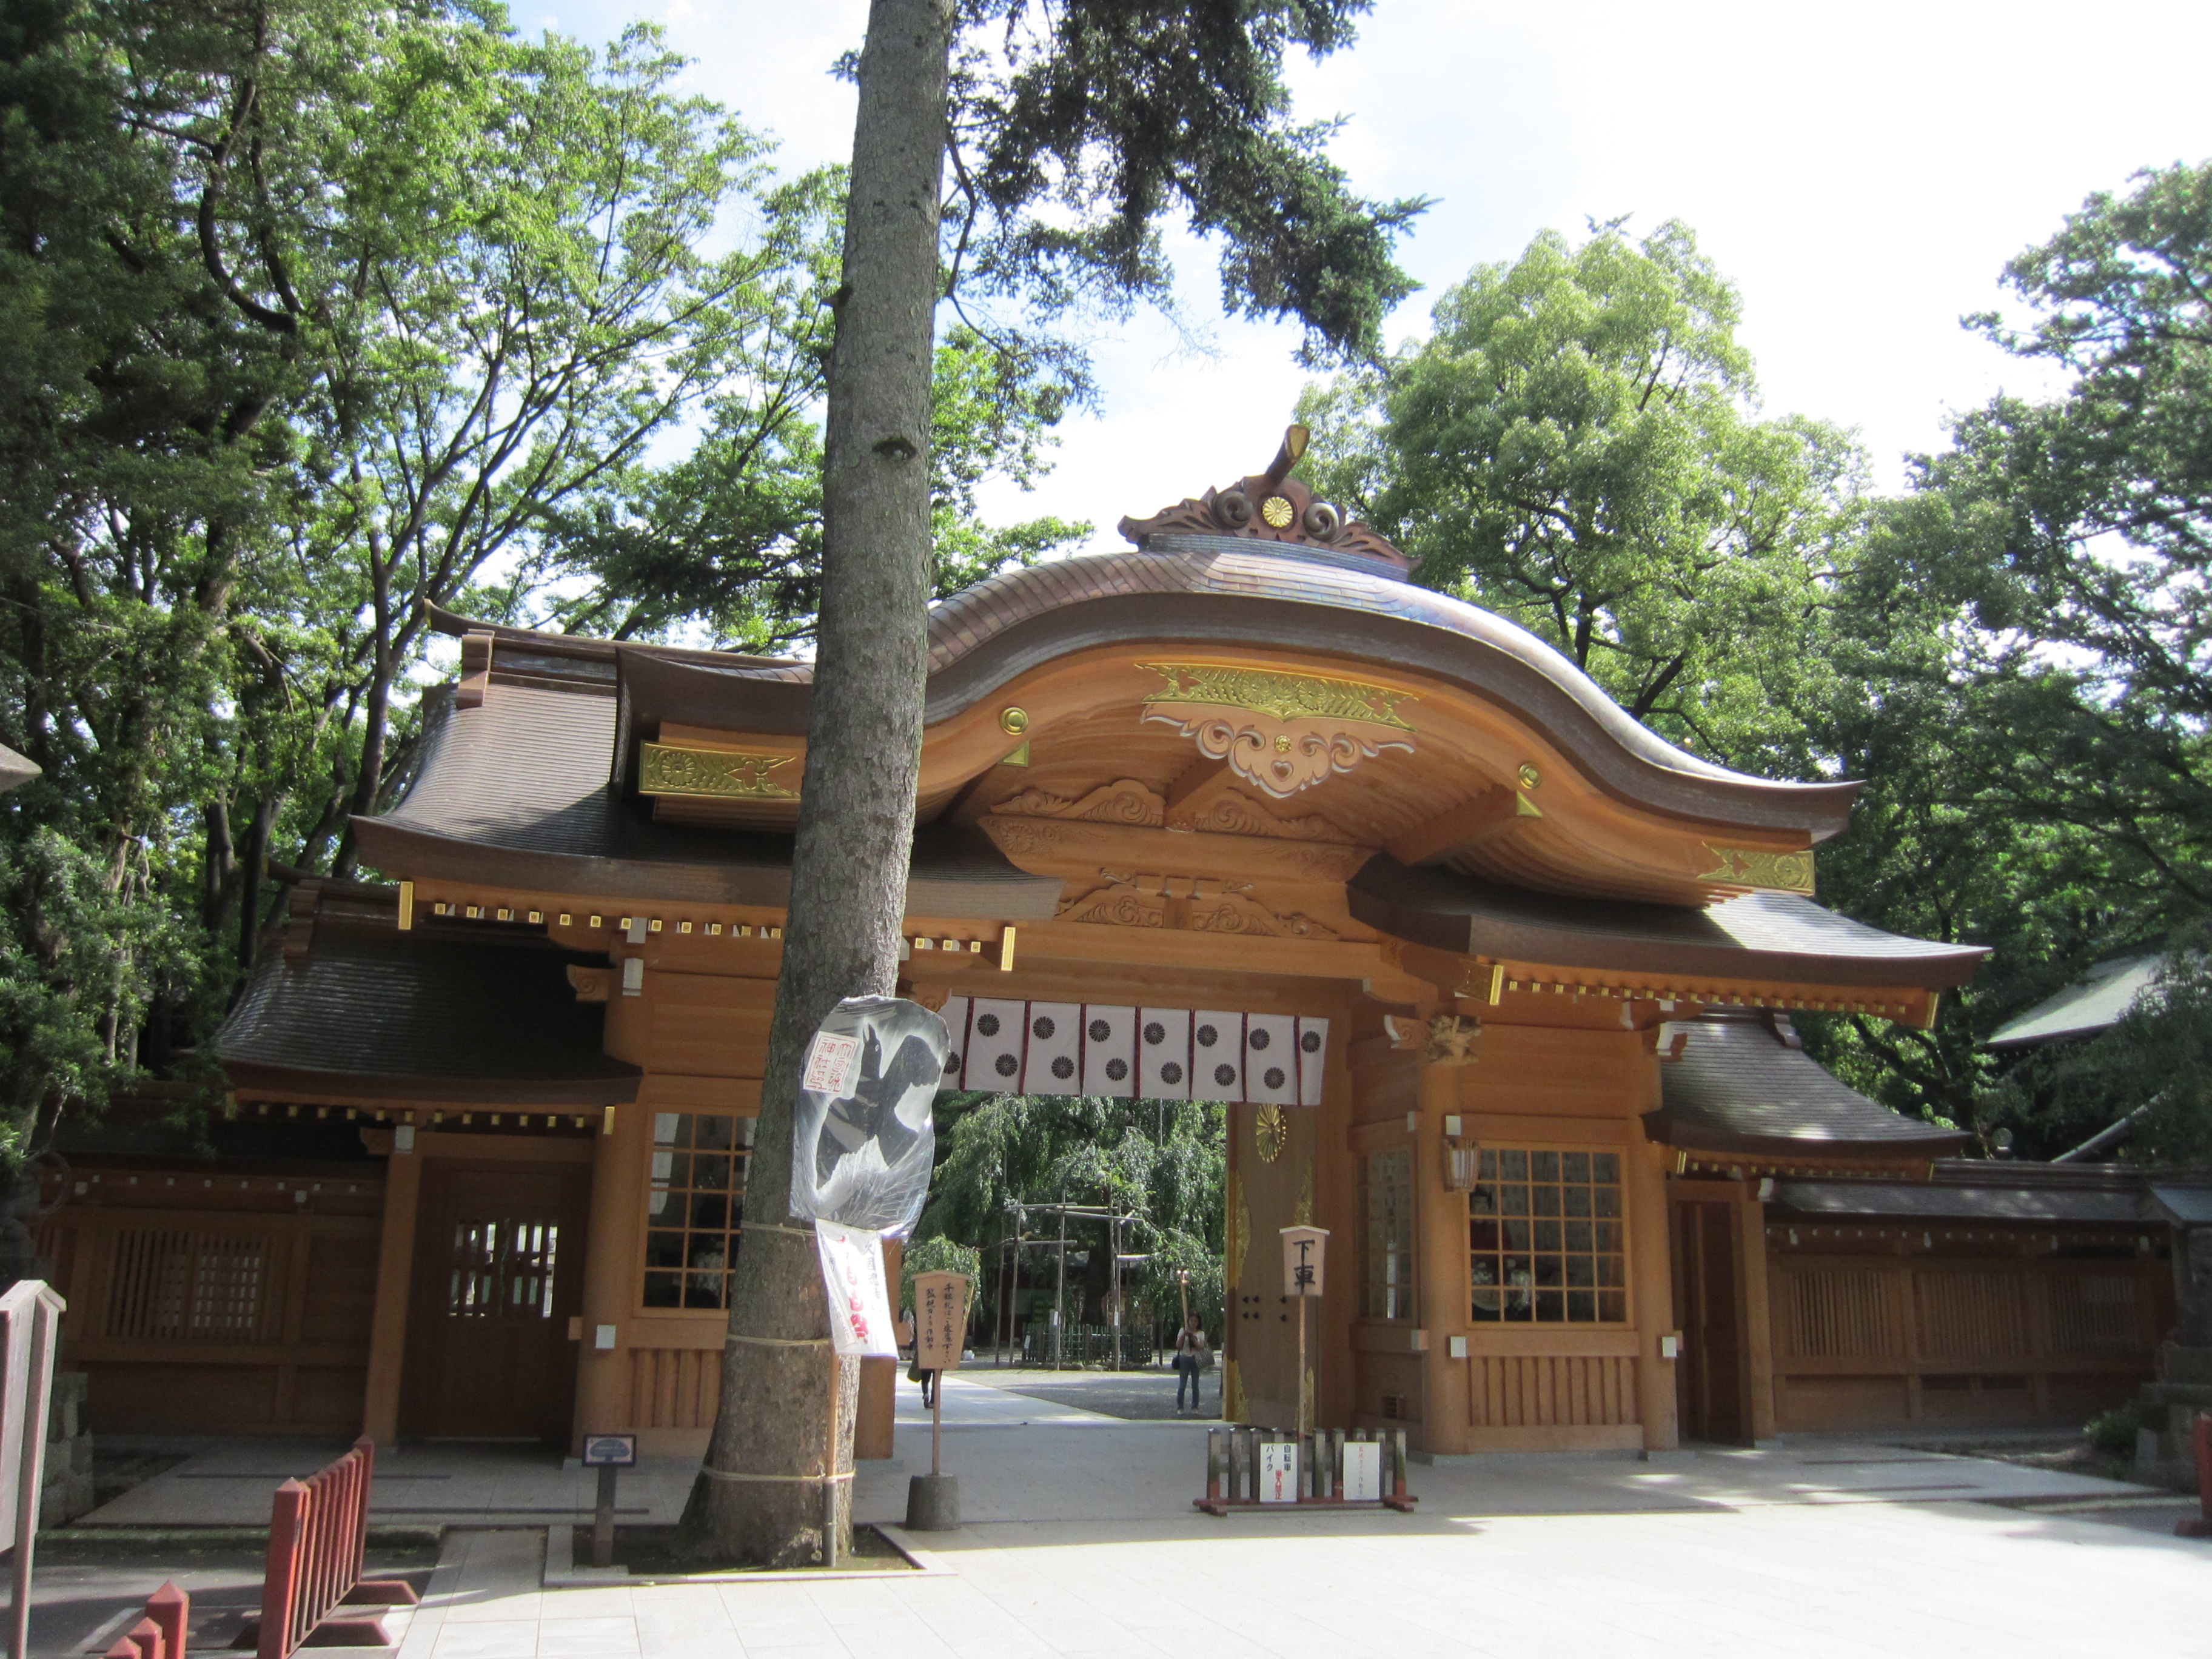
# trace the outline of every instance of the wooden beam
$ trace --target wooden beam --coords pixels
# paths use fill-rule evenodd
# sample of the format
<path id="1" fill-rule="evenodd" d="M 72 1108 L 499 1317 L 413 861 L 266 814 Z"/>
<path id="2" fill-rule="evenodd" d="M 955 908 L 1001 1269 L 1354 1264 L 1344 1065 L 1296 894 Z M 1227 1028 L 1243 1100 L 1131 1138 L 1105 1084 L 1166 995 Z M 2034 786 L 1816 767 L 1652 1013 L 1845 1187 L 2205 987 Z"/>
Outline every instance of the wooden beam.
<path id="1" fill-rule="evenodd" d="M 1491 789 L 1401 834 L 1385 849 L 1401 864 L 1414 866 L 1438 862 L 1449 855 L 1495 839 L 1525 819 L 1540 819 L 1544 816 L 1523 791 L 1500 786 Z"/>
<path id="2" fill-rule="evenodd" d="M 1172 827 L 1179 822 L 1192 822 L 1237 781 L 1226 760 L 1200 759 L 1188 767 L 1170 784 L 1165 793 L 1167 824 Z"/>

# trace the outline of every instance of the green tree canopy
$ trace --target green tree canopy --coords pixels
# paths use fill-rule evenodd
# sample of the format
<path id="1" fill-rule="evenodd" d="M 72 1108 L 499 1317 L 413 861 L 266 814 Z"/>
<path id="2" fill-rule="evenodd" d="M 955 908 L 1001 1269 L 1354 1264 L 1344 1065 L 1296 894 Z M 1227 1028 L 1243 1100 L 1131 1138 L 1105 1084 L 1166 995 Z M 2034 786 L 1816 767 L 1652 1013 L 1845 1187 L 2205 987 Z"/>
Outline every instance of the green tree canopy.
<path id="1" fill-rule="evenodd" d="M 601 49 L 514 34 L 494 5 L 352 0 L 32 1 L 0 21 L 0 738 L 44 769 L 0 811 L 0 1148 L 15 1149 L 148 1070 L 169 1074 L 223 1012 L 270 910 L 264 860 L 345 872 L 349 814 L 374 809 L 410 763 L 433 651 L 424 601 L 514 622 L 776 649 L 811 630 L 822 545 L 819 422 L 843 175 L 773 178 L 766 143 L 725 111 L 679 89 L 683 64 L 643 27 Z M 944 580 L 958 583 L 1060 544 L 1080 526 L 977 523 L 975 489 L 987 477 L 1035 477 L 1062 398 L 970 335 L 953 336 L 938 355 L 935 519 Z"/>
<path id="2" fill-rule="evenodd" d="M 1805 650 L 1835 568 L 1848 557 L 1861 471 L 1856 448 L 1838 428 L 1802 418 L 1760 419 L 1750 354 L 1735 340 L 1739 298 L 1679 222 L 1638 240 L 1606 226 L 1577 246 L 1547 231 L 1516 261 L 1479 268 L 1438 301 L 1431 334 L 1370 371 L 1309 393 L 1302 410 L 1316 431 L 1316 486 L 1353 507 L 1418 562 L 1418 580 L 1468 598 L 1528 627 L 1596 679 L 1633 714 L 1708 755 L 1750 765 L 1776 750 L 1783 765 L 1805 758 L 1782 702 L 1820 662 Z"/>

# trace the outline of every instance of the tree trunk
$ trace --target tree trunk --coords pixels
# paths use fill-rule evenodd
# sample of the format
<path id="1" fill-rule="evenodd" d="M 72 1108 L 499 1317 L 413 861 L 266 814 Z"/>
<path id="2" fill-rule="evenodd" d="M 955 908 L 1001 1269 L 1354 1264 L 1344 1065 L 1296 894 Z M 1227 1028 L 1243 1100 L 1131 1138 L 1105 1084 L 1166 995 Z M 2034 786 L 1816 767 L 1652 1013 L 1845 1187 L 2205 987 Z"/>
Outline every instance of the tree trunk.
<path id="1" fill-rule="evenodd" d="M 787 1215 L 793 1096 L 805 1044 L 840 999 L 895 989 L 921 737 L 931 555 L 927 444 L 951 0 L 874 0 L 859 71 L 859 103 L 836 331 L 827 374 L 823 560 L 817 661 L 789 912 L 734 1283 L 719 1415 L 684 1522 L 696 1551 L 719 1559 L 790 1565 L 815 1559 L 823 1544 L 825 1480 L 833 1488 L 839 1553 L 849 1535 L 850 1454 L 858 1365 L 836 1366 L 814 1243 Z"/>

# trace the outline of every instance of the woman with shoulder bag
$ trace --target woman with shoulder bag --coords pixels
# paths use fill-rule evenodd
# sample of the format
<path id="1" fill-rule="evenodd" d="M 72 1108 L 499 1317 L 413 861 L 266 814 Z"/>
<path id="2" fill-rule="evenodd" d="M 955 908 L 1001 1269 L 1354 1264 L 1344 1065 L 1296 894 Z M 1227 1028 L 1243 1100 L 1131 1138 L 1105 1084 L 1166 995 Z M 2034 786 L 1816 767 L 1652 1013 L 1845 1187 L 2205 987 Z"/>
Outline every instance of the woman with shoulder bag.
<path id="1" fill-rule="evenodd" d="M 1177 1337 L 1173 1364 L 1178 1376 L 1177 1413 L 1184 1412 L 1187 1394 L 1190 1409 L 1195 1411 L 1201 1403 L 1200 1372 L 1209 1365 L 1212 1358 L 1206 1338 L 1194 1316 L 1188 1316 Z"/>

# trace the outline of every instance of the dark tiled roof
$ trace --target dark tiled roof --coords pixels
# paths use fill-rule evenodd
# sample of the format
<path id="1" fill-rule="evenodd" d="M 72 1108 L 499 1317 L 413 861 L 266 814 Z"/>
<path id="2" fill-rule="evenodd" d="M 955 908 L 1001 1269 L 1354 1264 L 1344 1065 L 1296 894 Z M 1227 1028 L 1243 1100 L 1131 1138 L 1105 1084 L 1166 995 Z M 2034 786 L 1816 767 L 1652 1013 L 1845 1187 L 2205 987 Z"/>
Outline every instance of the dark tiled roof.
<path id="1" fill-rule="evenodd" d="M 237 1088 L 376 1098 L 477 1101 L 560 1106 L 634 1101 L 641 1072 L 603 1052 L 605 1004 L 579 1003 L 565 971 L 579 957 L 528 937 L 498 942 L 428 925 L 401 934 L 391 922 L 326 915 L 318 919 L 304 956 L 267 949 L 246 992 L 210 1045 Z"/>
<path id="2" fill-rule="evenodd" d="M 790 836 L 654 821 L 649 802 L 623 800 L 607 783 L 618 707 L 613 696 L 536 684 L 493 684 L 480 708 L 435 714 L 406 794 L 389 814 L 354 821 L 365 860 L 411 878 L 465 880 L 544 891 L 781 908 L 788 900 Z M 932 918 L 1050 919 L 1056 908 L 1062 881 L 1018 870 L 978 831 L 933 826 L 916 836 L 906 912 Z"/>
<path id="3" fill-rule="evenodd" d="M 1431 867 L 1413 869 L 1380 854 L 1364 866 L 1346 888 L 1352 914 L 1363 922 L 1413 943 L 1495 958 L 1682 979 L 1706 976 L 1850 987 L 1947 988 L 1966 983 L 1987 951 L 1896 936 L 1840 916 L 1800 896 L 1753 892 L 1699 908 L 1540 894 Z"/>
<path id="4" fill-rule="evenodd" d="M 2094 967 L 2081 980 L 2006 1023 L 1984 1040 L 1984 1047 L 1994 1049 L 2033 1047 L 2045 1042 L 2093 1035 L 2117 1024 L 2147 993 L 2152 991 L 2166 959 L 2162 954 L 2151 953 L 2109 961 Z"/>
<path id="5" fill-rule="evenodd" d="M 1911 1220 L 2050 1223 L 2076 1222 L 2132 1224 L 2147 1219 L 2142 1197 L 2133 1190 L 2003 1186 L 1966 1187 L 1948 1185 L 1847 1181 L 1784 1180 L 1777 1183 L 1768 1212 L 1774 1217 L 1900 1218 Z"/>
<path id="6" fill-rule="evenodd" d="M 1906 1118 L 1856 1092 L 1783 1037 L 1783 1029 L 1760 1014 L 1732 1012 L 1663 1026 L 1659 1035 L 1662 1053 L 1677 1034 L 1687 1038 L 1680 1058 L 1661 1066 L 1662 1109 L 1644 1119 L 1653 1138 L 1678 1147 L 1722 1152 L 1936 1158 L 1956 1150 L 1968 1138 L 1962 1133 Z"/>

